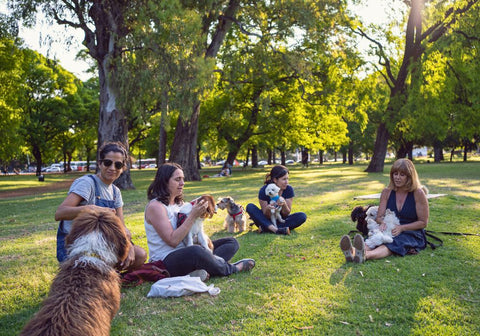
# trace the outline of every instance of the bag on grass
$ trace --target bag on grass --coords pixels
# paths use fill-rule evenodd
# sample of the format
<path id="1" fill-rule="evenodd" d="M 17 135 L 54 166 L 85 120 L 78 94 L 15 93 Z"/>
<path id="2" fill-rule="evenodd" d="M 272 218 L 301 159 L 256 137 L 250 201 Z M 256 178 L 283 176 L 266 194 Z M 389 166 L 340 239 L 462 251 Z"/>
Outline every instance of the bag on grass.
<path id="1" fill-rule="evenodd" d="M 147 296 L 148 297 L 161 297 L 165 298 L 170 297 L 178 297 L 186 295 L 191 295 L 195 293 L 200 293 L 207 292 L 211 295 L 217 295 L 220 293 L 220 289 L 212 284 L 208 286 L 204 283 L 203 283 L 199 277 L 192 277 L 187 275 L 185 276 L 181 276 L 165 278 L 158 281 L 153 284 Z"/>

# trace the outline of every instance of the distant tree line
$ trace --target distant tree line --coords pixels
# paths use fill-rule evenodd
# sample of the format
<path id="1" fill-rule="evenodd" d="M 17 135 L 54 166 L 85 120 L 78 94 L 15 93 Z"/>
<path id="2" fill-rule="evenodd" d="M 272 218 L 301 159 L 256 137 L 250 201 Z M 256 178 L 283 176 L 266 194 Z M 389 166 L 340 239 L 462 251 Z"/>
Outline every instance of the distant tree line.
<path id="1" fill-rule="evenodd" d="M 279 153 L 281 162 L 285 162 L 287 152 L 300 148 L 303 152 L 318 155 L 321 161 L 325 152 L 341 153 L 344 161 L 353 164 L 354 157 L 363 151 L 371 158 L 367 171 L 382 171 L 387 149 L 392 147 L 398 157 L 411 156 L 414 145 L 434 147 L 434 161 L 441 161 L 443 150 L 463 147 L 465 155 L 477 146 L 480 133 L 479 88 L 476 79 L 479 73 L 478 0 L 436 1 L 413 0 L 404 4 L 403 22 L 395 26 L 364 26 L 344 2 L 318 1 L 254 2 L 237 0 L 197 2 L 172 0 L 146 3 L 139 1 L 90 1 L 16 0 L 10 2 L 14 17 L 2 16 L 0 50 L 1 63 L 0 156 L 2 164 L 28 152 L 36 160 L 38 172 L 43 162 L 61 156 L 67 162 L 75 155 L 94 160 L 98 144 L 110 140 L 122 141 L 129 148 L 132 156 L 157 157 L 159 165 L 168 159 L 184 166 L 187 179 L 200 179 L 200 159 L 224 157 L 231 165 L 237 158 L 257 164 L 259 153 L 267 153 L 270 159 Z M 53 61 L 23 47 L 17 36 L 16 23 L 32 24 L 37 10 L 42 10 L 53 24 L 67 25 L 83 30 L 86 53 L 96 61 L 98 77 L 84 84 Z M 124 188 L 133 188 L 128 170 L 117 184 Z M 369 56 L 357 47 L 359 37 L 370 42 Z M 404 35 L 398 34 L 398 27 L 404 27 Z"/>

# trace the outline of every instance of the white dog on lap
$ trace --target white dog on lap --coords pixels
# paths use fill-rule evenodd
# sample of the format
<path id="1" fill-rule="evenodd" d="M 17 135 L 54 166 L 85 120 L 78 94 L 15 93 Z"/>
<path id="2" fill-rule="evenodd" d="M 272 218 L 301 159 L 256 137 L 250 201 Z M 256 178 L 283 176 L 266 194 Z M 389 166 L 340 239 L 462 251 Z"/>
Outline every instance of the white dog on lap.
<path id="1" fill-rule="evenodd" d="M 279 193 L 280 189 L 275 183 L 271 183 L 269 184 L 268 184 L 265 190 L 265 194 L 270 197 L 270 205 L 273 205 L 274 207 L 271 211 L 271 216 L 270 218 L 272 223 L 276 228 L 277 226 L 277 220 L 282 223 L 286 222 L 285 221 L 282 217 L 280 211 L 281 213 L 281 206 L 278 205 L 278 203 L 284 202 L 284 201 L 283 197 L 279 196 Z"/>
<path id="2" fill-rule="evenodd" d="M 392 230 L 396 225 L 400 225 L 399 219 L 396 216 L 394 212 L 389 209 L 386 209 L 384 220 L 387 228 L 383 231 L 380 230 L 380 226 L 375 220 L 377 216 L 378 210 L 378 206 L 373 206 L 368 209 L 366 213 L 366 217 L 368 232 L 368 237 L 365 241 L 365 244 L 371 249 L 383 244 L 393 242 Z"/>

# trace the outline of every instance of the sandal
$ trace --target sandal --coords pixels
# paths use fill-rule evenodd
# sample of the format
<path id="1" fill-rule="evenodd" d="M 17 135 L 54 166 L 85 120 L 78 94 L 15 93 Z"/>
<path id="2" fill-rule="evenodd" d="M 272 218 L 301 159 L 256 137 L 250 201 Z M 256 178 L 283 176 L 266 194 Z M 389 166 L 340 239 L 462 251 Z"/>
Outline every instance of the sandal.
<path id="1" fill-rule="evenodd" d="M 348 235 L 345 235 L 341 238 L 340 243 L 340 247 L 345 257 L 347 263 L 348 262 L 353 262 L 354 257 L 353 256 L 352 251 L 353 253 L 353 249 L 350 238 Z"/>
<path id="2" fill-rule="evenodd" d="M 233 264 L 236 268 L 236 272 L 241 272 L 248 271 L 252 270 L 255 266 L 255 260 L 253 259 L 241 259 Z M 240 264 L 242 265 L 242 269 L 240 271 L 236 266 Z"/>
<path id="3" fill-rule="evenodd" d="M 289 227 L 281 227 L 280 229 L 279 227 L 275 233 L 281 235 L 290 235 L 290 231 Z"/>
<path id="4" fill-rule="evenodd" d="M 353 242 L 353 245 L 355 249 L 355 255 L 353 261 L 356 263 L 363 263 L 365 260 L 365 246 L 363 237 L 359 234 L 355 234 Z"/>

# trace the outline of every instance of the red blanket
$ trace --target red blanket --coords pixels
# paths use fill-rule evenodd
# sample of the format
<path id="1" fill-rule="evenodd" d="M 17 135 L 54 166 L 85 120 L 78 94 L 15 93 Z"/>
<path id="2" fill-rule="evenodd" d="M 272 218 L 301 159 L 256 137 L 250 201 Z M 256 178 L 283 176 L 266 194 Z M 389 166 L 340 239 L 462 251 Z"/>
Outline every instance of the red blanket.
<path id="1" fill-rule="evenodd" d="M 121 278 L 122 286 L 130 287 L 135 286 L 141 285 L 145 282 L 155 282 L 159 280 L 170 276 L 163 263 L 161 260 L 154 262 L 146 263 L 139 269 L 121 274 Z"/>

